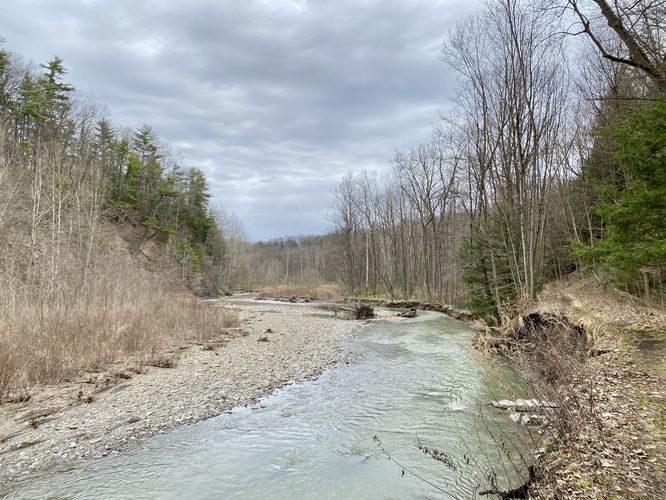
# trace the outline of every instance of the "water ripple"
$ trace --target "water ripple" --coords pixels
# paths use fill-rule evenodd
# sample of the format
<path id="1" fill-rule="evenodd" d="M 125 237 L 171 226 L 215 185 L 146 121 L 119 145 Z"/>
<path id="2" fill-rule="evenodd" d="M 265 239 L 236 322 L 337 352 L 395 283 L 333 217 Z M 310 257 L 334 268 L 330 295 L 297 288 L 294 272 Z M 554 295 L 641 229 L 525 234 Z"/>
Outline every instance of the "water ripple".
<path id="1" fill-rule="evenodd" d="M 291 385 L 264 399 L 255 410 L 242 409 L 190 426 L 180 428 L 148 441 L 143 448 L 95 463 L 89 469 L 44 478 L 24 485 L 13 494 L 17 498 L 47 497 L 58 498 L 288 498 L 436 498 L 440 487 L 465 499 L 473 497 L 480 478 L 492 467 L 502 471 L 501 461 L 505 459 L 492 434 L 493 428 L 512 433 L 506 417 L 481 417 L 482 405 L 499 389 L 502 376 L 514 384 L 515 378 L 507 365 L 488 370 L 469 348 L 472 333 L 461 323 L 431 312 L 406 323 L 377 324 L 365 330 L 352 344 L 353 362 L 330 370 L 317 380 Z M 449 464 L 434 460 L 419 450 L 418 444 L 443 451 L 451 459 Z"/>

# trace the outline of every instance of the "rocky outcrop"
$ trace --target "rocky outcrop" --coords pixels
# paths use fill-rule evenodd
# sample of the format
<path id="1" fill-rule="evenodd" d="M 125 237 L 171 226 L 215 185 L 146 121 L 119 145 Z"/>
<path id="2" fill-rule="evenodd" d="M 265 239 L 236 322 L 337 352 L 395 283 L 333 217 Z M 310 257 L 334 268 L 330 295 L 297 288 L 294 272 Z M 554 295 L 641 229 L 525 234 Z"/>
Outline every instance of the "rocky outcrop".
<path id="1" fill-rule="evenodd" d="M 518 425 L 529 426 L 539 426 L 544 425 L 546 419 L 544 416 L 540 415 L 525 413 L 515 412 L 517 413 L 513 413 L 509 416 L 512 421 Z"/>
<path id="2" fill-rule="evenodd" d="M 493 407 L 502 410 L 507 410 L 513 412 L 508 416 L 512 421 L 518 425 L 529 426 L 539 426 L 544 425 L 546 421 L 546 417 L 535 412 L 542 411 L 540 412 L 549 411 L 558 408 L 557 404 L 546 400 L 528 399 L 520 399 L 516 400 L 504 400 L 494 401 L 489 404 Z"/>

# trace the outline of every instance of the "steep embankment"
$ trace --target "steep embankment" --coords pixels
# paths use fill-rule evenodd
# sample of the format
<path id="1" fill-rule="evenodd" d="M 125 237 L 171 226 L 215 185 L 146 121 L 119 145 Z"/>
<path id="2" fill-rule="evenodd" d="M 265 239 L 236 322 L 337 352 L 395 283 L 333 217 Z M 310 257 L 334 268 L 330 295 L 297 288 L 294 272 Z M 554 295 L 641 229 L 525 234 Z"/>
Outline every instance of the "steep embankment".
<path id="1" fill-rule="evenodd" d="M 666 498 L 666 443 L 664 411 L 666 407 L 666 314 L 664 310 L 615 291 L 603 289 L 588 281 L 576 280 L 549 284 L 541 294 L 537 302 L 500 335 L 482 336 L 482 343 L 496 347 L 503 345 L 523 369 L 536 394 L 555 398 L 561 407 L 550 417 L 554 420 L 543 429 L 546 441 L 536 460 L 538 478 L 529 491 L 536 498 Z"/>

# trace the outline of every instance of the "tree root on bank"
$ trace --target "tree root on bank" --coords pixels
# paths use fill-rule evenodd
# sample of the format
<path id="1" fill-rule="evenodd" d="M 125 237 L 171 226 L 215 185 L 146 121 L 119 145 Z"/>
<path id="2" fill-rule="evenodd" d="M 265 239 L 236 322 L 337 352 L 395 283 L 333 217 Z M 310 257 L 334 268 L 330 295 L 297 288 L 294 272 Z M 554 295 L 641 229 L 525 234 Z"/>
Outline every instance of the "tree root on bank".
<path id="1" fill-rule="evenodd" d="M 371 319 L 375 317 L 374 309 L 370 306 L 366 305 L 360 305 L 356 307 L 354 314 L 355 319 L 360 320 Z"/>

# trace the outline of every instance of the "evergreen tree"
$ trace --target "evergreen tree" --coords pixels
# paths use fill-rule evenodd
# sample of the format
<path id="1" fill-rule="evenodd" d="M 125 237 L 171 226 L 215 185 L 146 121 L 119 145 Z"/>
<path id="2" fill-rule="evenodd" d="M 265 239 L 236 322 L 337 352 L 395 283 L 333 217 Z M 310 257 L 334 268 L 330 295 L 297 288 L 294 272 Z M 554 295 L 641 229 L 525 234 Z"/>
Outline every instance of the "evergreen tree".
<path id="1" fill-rule="evenodd" d="M 606 201 L 599 204 L 596 211 L 603 221 L 603 239 L 592 246 L 578 245 L 575 251 L 585 264 L 599 268 L 616 283 L 635 290 L 642 285 L 647 293 L 652 286 L 661 286 L 666 268 L 666 165 L 666 101 L 662 98 L 653 105 L 637 111 L 619 127 L 609 130 L 607 135 L 617 143 L 618 150 L 615 156 L 624 180 L 621 185 L 607 183 L 598 186 L 598 190 Z"/>
<path id="2" fill-rule="evenodd" d="M 43 94 L 44 104 L 43 115 L 54 122 L 60 121 L 70 108 L 70 94 L 76 89 L 71 85 L 62 82 L 63 77 L 67 72 L 64 67 L 62 59 L 56 56 L 46 64 L 40 65 L 45 71 L 40 78 L 39 83 Z"/>

